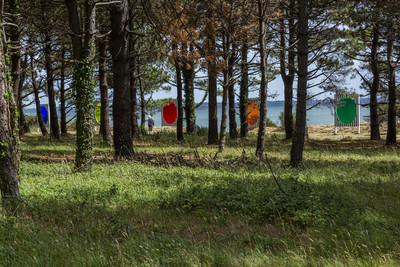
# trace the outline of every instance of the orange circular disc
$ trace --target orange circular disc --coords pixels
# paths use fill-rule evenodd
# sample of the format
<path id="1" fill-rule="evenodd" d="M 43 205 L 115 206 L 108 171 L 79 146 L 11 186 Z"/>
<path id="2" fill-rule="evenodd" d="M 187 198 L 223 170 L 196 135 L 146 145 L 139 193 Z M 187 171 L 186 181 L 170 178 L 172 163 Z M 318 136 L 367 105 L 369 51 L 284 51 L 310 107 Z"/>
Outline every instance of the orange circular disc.
<path id="1" fill-rule="evenodd" d="M 255 104 L 254 102 L 249 105 L 247 110 L 248 116 L 248 125 L 251 126 L 256 124 L 259 118 L 259 108 L 256 103 Z"/>

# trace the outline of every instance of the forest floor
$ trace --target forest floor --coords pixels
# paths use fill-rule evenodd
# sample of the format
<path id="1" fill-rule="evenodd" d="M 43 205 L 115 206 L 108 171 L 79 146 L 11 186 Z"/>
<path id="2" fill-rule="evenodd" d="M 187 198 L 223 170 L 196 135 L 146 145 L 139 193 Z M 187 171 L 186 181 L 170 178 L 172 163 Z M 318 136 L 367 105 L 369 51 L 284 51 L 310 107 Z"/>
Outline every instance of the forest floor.
<path id="1" fill-rule="evenodd" d="M 65 137 L 60 141 L 51 140 L 36 133 L 28 134 L 22 139 L 20 186 L 22 201 L 13 205 L 5 203 L 0 208 L 0 266 L 316 266 L 354 266 L 375 265 L 400 266 L 400 158 L 398 149 L 386 147 L 385 141 L 368 141 L 368 125 L 364 124 L 359 136 L 356 128 L 340 129 L 338 135 L 333 135 L 333 126 L 309 126 L 310 141 L 305 148 L 303 165 L 299 168 L 292 168 L 288 165 L 291 141 L 284 140 L 282 128 L 269 128 L 266 143 L 266 157 L 260 160 L 254 156 L 256 139 L 254 131 L 248 138 L 229 140 L 225 153 L 216 153 L 218 146 L 207 146 L 207 134 L 202 130 L 198 136 L 185 136 L 185 141 L 179 143 L 171 131 L 155 132 L 134 143 L 135 153 L 133 161 L 113 161 L 113 148 L 102 144 L 96 135 L 92 172 L 79 173 L 74 170 L 74 136 Z M 275 177 L 284 192 L 279 189 Z"/>

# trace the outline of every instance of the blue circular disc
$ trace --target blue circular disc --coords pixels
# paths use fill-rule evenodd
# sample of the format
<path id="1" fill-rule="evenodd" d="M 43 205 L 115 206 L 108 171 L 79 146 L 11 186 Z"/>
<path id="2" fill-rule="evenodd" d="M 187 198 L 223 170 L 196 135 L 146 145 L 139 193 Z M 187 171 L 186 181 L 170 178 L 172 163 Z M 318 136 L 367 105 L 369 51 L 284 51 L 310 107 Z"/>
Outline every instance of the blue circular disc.
<path id="1" fill-rule="evenodd" d="M 46 108 L 47 107 L 41 106 L 40 108 L 42 119 L 43 117 L 44 124 L 47 124 L 48 120 L 48 112 Z"/>

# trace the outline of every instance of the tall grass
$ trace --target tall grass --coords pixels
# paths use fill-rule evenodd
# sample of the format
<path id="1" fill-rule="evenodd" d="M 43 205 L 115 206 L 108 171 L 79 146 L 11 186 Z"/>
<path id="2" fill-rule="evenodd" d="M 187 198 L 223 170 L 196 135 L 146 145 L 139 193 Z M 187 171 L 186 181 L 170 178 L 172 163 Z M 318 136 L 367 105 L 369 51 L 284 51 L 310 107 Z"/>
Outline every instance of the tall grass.
<path id="1" fill-rule="evenodd" d="M 195 168 L 180 166 L 154 166 L 137 162 L 96 162 L 91 173 L 76 173 L 69 157 L 74 154 L 73 139 L 55 142 L 35 136 L 28 136 L 22 144 L 21 178 L 20 186 L 23 202 L 16 206 L 3 205 L 0 211 L 0 266 L 279 266 L 396 265 L 400 263 L 400 213 L 399 182 L 400 162 L 397 149 L 386 149 L 383 143 L 366 141 L 349 141 L 342 143 L 327 141 L 313 141 L 306 147 L 304 166 L 297 170 L 288 166 L 290 144 L 278 134 L 268 136 L 267 153 L 273 169 L 286 193 L 279 192 L 265 161 L 253 158 L 255 137 L 238 141 L 230 141 L 227 153 L 217 155 L 216 159 L 226 163 L 217 165 L 211 164 Z M 195 150 L 203 157 L 215 157 L 216 148 L 204 145 L 203 137 L 187 136 L 185 142 L 177 145 L 173 135 L 149 136 L 134 145 L 137 152 L 178 154 L 191 159 Z M 111 147 L 95 146 L 95 155 L 112 157 Z M 232 165 L 229 160 L 245 156 L 244 162 L 237 161 Z"/>

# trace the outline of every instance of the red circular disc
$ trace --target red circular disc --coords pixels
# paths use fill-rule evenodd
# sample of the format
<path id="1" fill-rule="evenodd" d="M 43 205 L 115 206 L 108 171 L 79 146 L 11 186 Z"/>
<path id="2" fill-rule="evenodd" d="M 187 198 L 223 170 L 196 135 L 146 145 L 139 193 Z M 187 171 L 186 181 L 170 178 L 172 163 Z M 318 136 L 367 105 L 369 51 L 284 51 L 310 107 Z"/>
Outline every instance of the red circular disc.
<path id="1" fill-rule="evenodd" d="M 162 114 L 164 121 L 168 124 L 173 124 L 175 121 L 177 117 L 177 108 L 174 102 L 169 102 L 163 107 Z"/>

